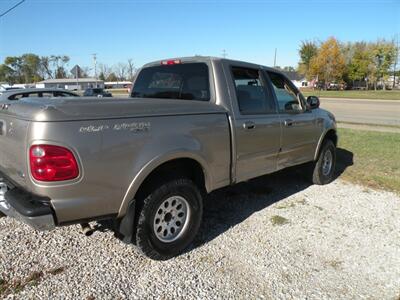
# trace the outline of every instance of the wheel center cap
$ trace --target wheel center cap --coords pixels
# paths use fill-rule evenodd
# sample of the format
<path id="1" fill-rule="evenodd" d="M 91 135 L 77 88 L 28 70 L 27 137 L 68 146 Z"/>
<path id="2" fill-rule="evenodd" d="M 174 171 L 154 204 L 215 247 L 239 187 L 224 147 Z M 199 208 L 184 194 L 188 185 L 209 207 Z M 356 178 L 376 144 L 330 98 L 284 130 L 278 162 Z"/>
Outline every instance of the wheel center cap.
<path id="1" fill-rule="evenodd" d="M 170 222 L 172 218 L 172 215 L 169 211 L 165 216 L 164 218 L 165 222 Z"/>

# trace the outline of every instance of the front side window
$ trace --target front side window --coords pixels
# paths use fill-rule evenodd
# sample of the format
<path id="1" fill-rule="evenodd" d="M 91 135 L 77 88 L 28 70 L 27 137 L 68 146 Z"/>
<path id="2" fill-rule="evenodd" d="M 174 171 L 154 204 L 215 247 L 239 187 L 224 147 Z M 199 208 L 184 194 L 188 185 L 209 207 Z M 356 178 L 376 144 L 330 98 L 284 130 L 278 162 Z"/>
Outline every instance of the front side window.
<path id="1" fill-rule="evenodd" d="M 260 114 L 273 113 L 274 111 L 273 103 L 271 95 L 267 91 L 264 85 L 261 74 L 259 70 L 255 69 L 240 67 L 232 67 L 232 71 L 236 92 L 239 108 L 241 114 Z"/>
<path id="2" fill-rule="evenodd" d="M 210 100 L 209 73 L 207 65 L 203 63 L 183 63 L 185 64 L 164 65 L 145 68 L 139 73 L 131 92 L 131 97 L 136 98 L 150 98 L 173 99 L 208 101 Z"/>
<path id="3" fill-rule="evenodd" d="M 293 88 L 285 77 L 280 74 L 272 72 L 268 72 L 277 100 L 280 113 L 281 112 L 297 112 L 302 111 L 302 106 L 297 96 L 297 91 Z"/>

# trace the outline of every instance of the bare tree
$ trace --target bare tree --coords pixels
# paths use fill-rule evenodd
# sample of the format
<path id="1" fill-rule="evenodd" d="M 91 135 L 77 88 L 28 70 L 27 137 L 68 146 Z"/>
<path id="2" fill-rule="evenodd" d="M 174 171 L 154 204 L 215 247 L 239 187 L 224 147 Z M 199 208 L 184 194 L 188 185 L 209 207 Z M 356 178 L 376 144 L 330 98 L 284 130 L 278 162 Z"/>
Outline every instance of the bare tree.
<path id="1" fill-rule="evenodd" d="M 126 80 L 127 66 L 126 64 L 122 63 L 118 63 L 118 64 L 114 66 L 114 69 L 116 74 L 118 78 L 118 80 L 122 81 Z"/>
<path id="2" fill-rule="evenodd" d="M 103 63 L 99 63 L 98 66 L 100 73 L 101 75 L 102 73 L 105 78 L 107 78 L 112 72 L 112 68 L 107 65 Z"/>
<path id="3" fill-rule="evenodd" d="M 130 81 L 133 81 L 133 79 L 135 75 L 136 72 L 136 68 L 135 67 L 132 59 L 128 59 L 127 68 L 128 78 L 126 78 Z"/>
<path id="4" fill-rule="evenodd" d="M 41 76 L 44 78 L 54 78 L 53 73 L 51 66 L 51 62 L 49 57 L 47 56 L 42 56 L 40 59 L 40 68 Z"/>
<path id="5" fill-rule="evenodd" d="M 80 75 L 83 79 L 85 77 L 89 77 L 89 76 L 91 69 L 92 68 L 87 67 L 83 67 L 82 66 Z"/>

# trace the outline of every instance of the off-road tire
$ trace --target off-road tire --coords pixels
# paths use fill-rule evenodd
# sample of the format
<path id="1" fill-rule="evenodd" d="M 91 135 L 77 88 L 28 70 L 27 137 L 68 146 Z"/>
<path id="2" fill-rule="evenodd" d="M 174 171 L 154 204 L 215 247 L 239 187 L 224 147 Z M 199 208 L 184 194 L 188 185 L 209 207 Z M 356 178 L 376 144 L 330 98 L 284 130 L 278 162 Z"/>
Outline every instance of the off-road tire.
<path id="1" fill-rule="evenodd" d="M 319 153 L 317 161 L 313 163 L 312 168 L 313 166 L 312 175 L 312 183 L 319 185 L 324 185 L 329 183 L 333 181 L 335 176 L 336 156 L 336 149 L 335 144 L 329 139 L 324 141 Z M 324 158 L 327 151 L 330 151 L 332 155 L 332 164 L 328 173 L 324 173 L 323 169 L 324 165 Z"/>
<path id="2" fill-rule="evenodd" d="M 171 179 L 163 183 L 152 189 L 139 204 L 137 221 L 136 226 L 136 244 L 142 253 L 148 257 L 155 260 L 166 260 L 180 254 L 191 244 L 199 229 L 202 220 L 203 206 L 201 194 L 198 187 L 189 179 Z M 160 240 L 156 235 L 153 228 L 157 212 L 161 204 L 167 199 L 173 196 L 184 197 L 190 208 L 190 216 L 185 230 L 175 241 L 166 243 Z"/>

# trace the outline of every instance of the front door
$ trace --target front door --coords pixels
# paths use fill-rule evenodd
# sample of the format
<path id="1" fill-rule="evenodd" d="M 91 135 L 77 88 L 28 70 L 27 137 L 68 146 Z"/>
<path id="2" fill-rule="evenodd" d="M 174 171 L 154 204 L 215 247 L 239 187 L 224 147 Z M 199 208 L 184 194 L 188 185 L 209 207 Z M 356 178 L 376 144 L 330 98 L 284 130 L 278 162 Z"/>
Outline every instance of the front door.
<path id="1" fill-rule="evenodd" d="M 282 139 L 280 152 L 278 158 L 278 169 L 284 168 L 313 160 L 315 151 L 318 141 L 317 136 L 316 119 L 313 111 L 306 109 L 305 102 L 298 90 L 294 86 L 286 77 L 279 73 L 268 71 L 268 75 L 273 88 L 278 107 L 279 114 L 281 118 L 282 134 Z"/>
<path id="2" fill-rule="evenodd" d="M 238 182 L 276 171 L 277 167 L 277 156 L 280 148 L 281 130 L 280 120 L 276 110 L 275 103 L 272 92 L 263 75 L 261 70 L 257 69 L 240 66 L 231 66 L 231 71 L 234 81 L 234 88 L 237 99 L 233 99 L 234 109 L 234 119 L 236 151 L 236 181 Z"/>

